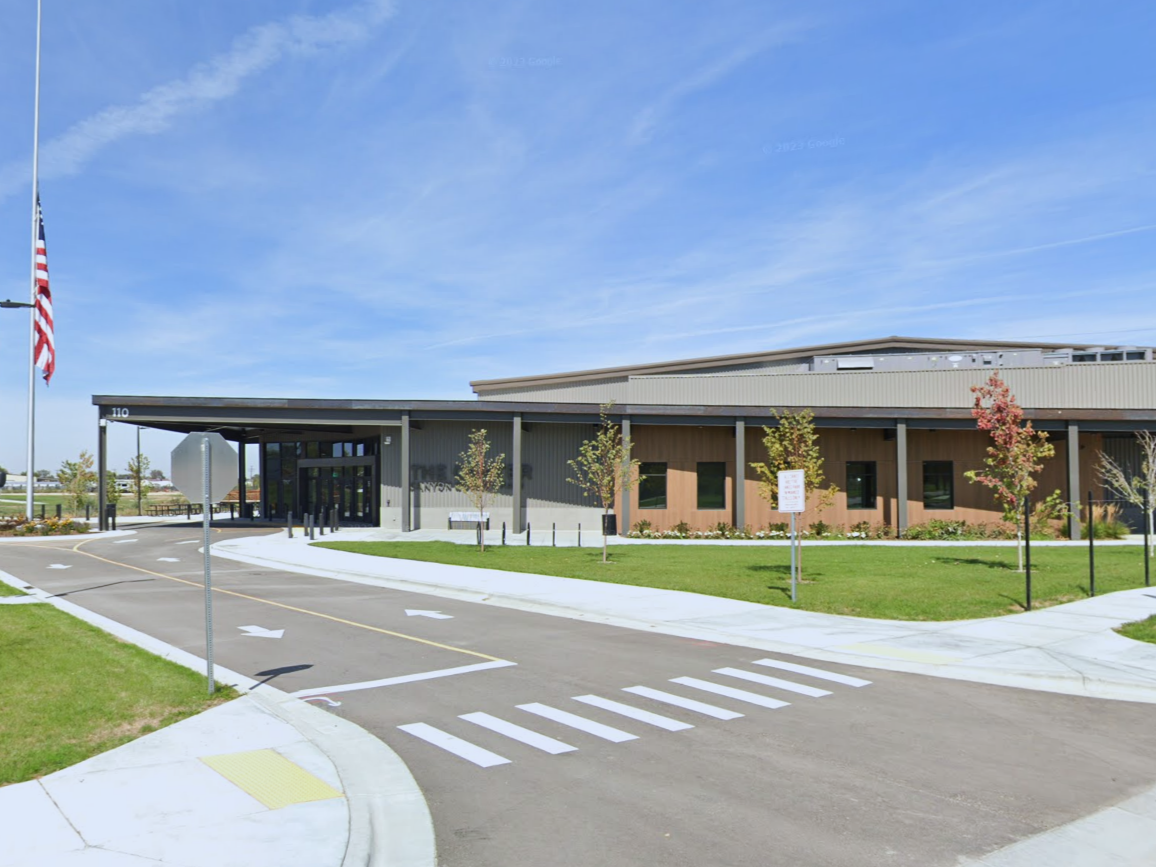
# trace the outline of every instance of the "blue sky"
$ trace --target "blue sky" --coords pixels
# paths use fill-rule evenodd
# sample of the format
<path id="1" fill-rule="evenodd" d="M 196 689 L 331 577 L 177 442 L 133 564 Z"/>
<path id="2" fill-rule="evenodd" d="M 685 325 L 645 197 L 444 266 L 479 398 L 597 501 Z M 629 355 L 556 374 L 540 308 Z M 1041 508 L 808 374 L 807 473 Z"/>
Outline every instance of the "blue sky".
<path id="1" fill-rule="evenodd" d="M 891 334 L 1155 344 L 1156 84 L 1151 55 L 1156 5 L 1144 2 L 741 2 L 307 2 L 303 0 L 45 0 L 40 177 L 57 322 L 58 367 L 50 389 L 38 388 L 37 466 L 52 469 L 96 442 L 92 393 L 470 399 L 468 380 L 776 348 Z M 0 297 L 28 298 L 34 0 L 0 0 Z M 25 314 L 0 310 L 0 465 L 23 469 L 28 340 Z M 110 459 L 121 470 L 134 442 L 132 429 L 116 425 Z M 166 468 L 172 437 L 145 432 L 145 451 Z"/>

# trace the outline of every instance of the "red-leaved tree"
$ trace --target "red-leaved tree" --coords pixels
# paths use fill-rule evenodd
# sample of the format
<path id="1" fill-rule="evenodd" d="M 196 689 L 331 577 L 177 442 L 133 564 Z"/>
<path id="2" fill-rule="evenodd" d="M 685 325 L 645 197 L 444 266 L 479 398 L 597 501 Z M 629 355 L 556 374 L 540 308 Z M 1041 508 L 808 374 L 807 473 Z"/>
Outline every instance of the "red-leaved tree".
<path id="1" fill-rule="evenodd" d="M 1004 519 L 1013 522 L 1017 529 L 1018 570 L 1023 571 L 1022 532 L 1023 522 L 1020 517 L 1026 497 L 1038 484 L 1033 475 L 1043 469 L 1043 460 L 1054 456 L 1054 446 L 1048 442 L 1048 433 L 1034 430 L 1030 421 L 1023 422 L 1024 413 L 1007 386 L 998 374 L 992 373 L 986 385 L 970 387 L 975 399 L 972 414 L 980 431 L 989 431 L 992 441 L 985 459 L 986 471 L 969 470 L 964 474 L 971 482 L 978 482 L 992 489 L 994 496 L 1004 509 Z M 1054 501 L 1060 495 L 1057 490 L 1049 500 Z"/>

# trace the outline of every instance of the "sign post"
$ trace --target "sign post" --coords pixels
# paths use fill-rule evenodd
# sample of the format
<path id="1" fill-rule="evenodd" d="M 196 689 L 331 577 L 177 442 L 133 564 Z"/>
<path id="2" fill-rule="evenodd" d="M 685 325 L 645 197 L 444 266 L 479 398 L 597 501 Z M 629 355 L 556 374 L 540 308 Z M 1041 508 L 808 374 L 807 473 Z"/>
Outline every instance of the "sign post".
<path id="1" fill-rule="evenodd" d="M 171 477 L 175 485 L 190 501 L 201 500 L 203 508 L 203 535 L 206 653 L 208 691 L 211 696 L 215 691 L 213 651 L 212 599 L 210 554 L 212 503 L 222 499 L 237 485 L 231 467 L 236 467 L 237 453 L 219 433 L 191 433 L 173 450 Z"/>
<path id="2" fill-rule="evenodd" d="M 796 547 L 798 543 L 796 528 L 796 514 L 805 511 L 806 504 L 805 487 L 805 470 L 785 470 L 778 473 L 778 511 L 791 513 L 790 548 L 791 598 L 793 602 L 797 600 L 797 568 Z"/>

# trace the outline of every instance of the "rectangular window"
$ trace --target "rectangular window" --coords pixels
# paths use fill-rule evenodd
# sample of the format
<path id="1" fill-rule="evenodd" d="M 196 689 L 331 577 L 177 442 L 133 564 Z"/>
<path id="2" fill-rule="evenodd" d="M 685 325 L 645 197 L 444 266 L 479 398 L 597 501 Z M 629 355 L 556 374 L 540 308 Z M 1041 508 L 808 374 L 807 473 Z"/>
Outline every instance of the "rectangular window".
<path id="1" fill-rule="evenodd" d="M 639 465 L 639 509 L 665 509 L 667 505 L 667 464 L 663 462 L 644 462 Z"/>
<path id="2" fill-rule="evenodd" d="M 1079 363 L 1094 362 L 1098 359 L 1096 353 L 1074 353 L 1072 356 L 1072 362 Z"/>
<path id="3" fill-rule="evenodd" d="M 1100 361 L 1105 362 L 1110 362 L 1121 361 L 1125 358 L 1122 352 L 1102 352 L 1100 355 Z"/>
<path id="4" fill-rule="evenodd" d="M 726 508 L 726 462 L 698 462 L 697 467 L 697 508 L 701 510 L 720 510 Z"/>
<path id="5" fill-rule="evenodd" d="M 923 500 L 925 509 L 954 509 L 953 494 L 953 461 L 924 461 L 923 466 Z"/>
<path id="6" fill-rule="evenodd" d="M 846 481 L 847 509 L 875 509 L 877 505 L 877 488 L 876 461 L 847 462 L 847 476 Z"/>
<path id="7" fill-rule="evenodd" d="M 1137 360 L 1142 361 L 1147 357 L 1144 351 L 1130 351 L 1126 353 L 1126 360 L 1133 361 Z"/>

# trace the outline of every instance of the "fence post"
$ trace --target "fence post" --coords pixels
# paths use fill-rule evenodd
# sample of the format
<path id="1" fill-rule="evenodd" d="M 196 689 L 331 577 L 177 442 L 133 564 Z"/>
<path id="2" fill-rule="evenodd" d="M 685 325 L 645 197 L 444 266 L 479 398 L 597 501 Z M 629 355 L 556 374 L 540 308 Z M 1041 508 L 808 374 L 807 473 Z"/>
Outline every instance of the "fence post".
<path id="1" fill-rule="evenodd" d="M 1088 511 L 1089 515 L 1088 528 L 1089 552 L 1089 570 L 1090 596 L 1095 597 L 1095 575 L 1094 552 L 1094 517 L 1092 496 L 1092 492 L 1088 490 Z"/>
<path id="2" fill-rule="evenodd" d="M 1026 610 L 1030 612 L 1032 608 L 1031 587 L 1031 577 L 1030 518 L 1030 498 L 1025 495 L 1024 502 L 1024 509 L 1025 513 L 1024 522 L 1025 560 L 1025 586 Z"/>

